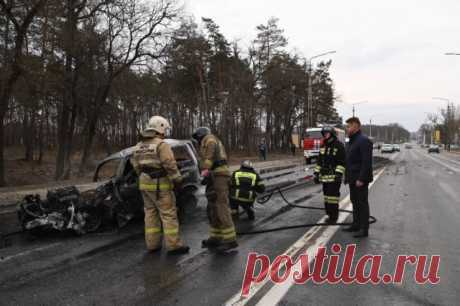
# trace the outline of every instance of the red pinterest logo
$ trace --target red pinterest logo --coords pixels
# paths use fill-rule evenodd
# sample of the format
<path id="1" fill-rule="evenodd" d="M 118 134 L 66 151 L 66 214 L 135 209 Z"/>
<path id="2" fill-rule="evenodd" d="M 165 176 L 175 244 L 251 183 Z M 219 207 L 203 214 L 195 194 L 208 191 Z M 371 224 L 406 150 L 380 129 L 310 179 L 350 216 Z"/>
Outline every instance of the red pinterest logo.
<path id="1" fill-rule="evenodd" d="M 343 247 L 339 244 L 333 244 L 331 248 L 331 255 L 326 254 L 326 247 L 318 247 L 314 262 L 310 265 L 308 254 L 300 254 L 296 260 L 287 255 L 277 256 L 272 263 L 267 255 L 251 252 L 248 256 L 241 292 L 243 297 L 248 296 L 252 285 L 263 282 L 269 277 L 272 282 L 279 284 L 284 282 L 291 278 L 294 283 L 300 285 L 311 281 L 316 284 L 336 284 L 340 283 L 347 284 L 364 284 L 371 283 L 375 285 L 382 283 L 387 284 L 392 283 L 400 285 L 403 281 L 406 264 L 415 265 L 414 281 L 418 284 L 437 284 L 441 281 L 438 275 L 440 263 L 440 255 L 432 255 L 428 264 L 428 255 L 399 255 L 396 260 L 395 268 L 393 274 L 379 274 L 382 263 L 382 255 L 365 255 L 355 260 L 356 244 L 347 245 L 344 253 L 343 264 L 339 268 L 339 261 L 342 255 Z M 353 266 L 354 261 L 357 265 Z"/>

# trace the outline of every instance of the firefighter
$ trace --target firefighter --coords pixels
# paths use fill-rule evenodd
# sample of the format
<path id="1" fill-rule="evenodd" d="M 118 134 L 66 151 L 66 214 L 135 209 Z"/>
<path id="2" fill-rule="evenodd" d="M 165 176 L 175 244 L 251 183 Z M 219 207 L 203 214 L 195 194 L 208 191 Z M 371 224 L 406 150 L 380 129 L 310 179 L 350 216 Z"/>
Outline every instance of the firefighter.
<path id="1" fill-rule="evenodd" d="M 211 133 L 210 129 L 206 127 L 199 127 L 191 137 L 199 144 L 201 158 L 200 162 L 201 174 L 206 185 L 207 211 L 210 225 L 209 232 L 209 238 L 202 241 L 202 247 L 207 248 L 214 248 L 219 252 L 224 252 L 233 249 L 237 247 L 235 227 L 232 219 L 229 204 L 229 187 L 230 173 L 227 162 L 227 156 L 224 147 L 219 139 Z"/>
<path id="2" fill-rule="evenodd" d="M 145 238 L 147 249 L 153 252 L 160 250 L 162 246 L 160 237 L 164 236 L 165 244 L 169 255 L 185 254 L 189 252 L 189 247 L 184 245 L 179 234 L 179 226 L 176 207 L 174 189 L 177 193 L 181 190 L 182 182 L 182 177 L 177 166 L 176 161 L 169 143 L 164 142 L 165 135 L 170 129 L 170 124 L 166 119 L 160 116 L 154 116 L 150 118 L 147 126 L 142 132 L 143 140 L 136 145 L 131 161 L 134 168 L 139 177 L 139 188 L 142 194 L 144 202 L 145 220 Z"/>
<path id="3" fill-rule="evenodd" d="M 339 212 L 340 189 L 345 170 L 345 150 L 344 145 L 337 139 L 336 130 L 332 127 L 323 127 L 321 132 L 324 139 L 324 146 L 320 149 L 320 153 L 317 164 L 314 171 L 315 179 L 314 178 L 316 184 L 323 183 L 323 188 L 324 200 L 326 213 L 328 216 L 327 223 L 332 224 L 336 223 L 338 218 Z"/>
<path id="4" fill-rule="evenodd" d="M 232 173 L 230 188 L 230 204 L 232 215 L 238 217 L 238 210 L 240 206 L 244 209 L 247 214 L 249 220 L 254 220 L 255 218 L 253 207 L 256 196 L 257 193 L 261 193 L 265 191 L 265 187 L 259 175 L 255 170 L 252 163 L 248 160 L 244 160 L 241 164 L 240 169 Z"/>

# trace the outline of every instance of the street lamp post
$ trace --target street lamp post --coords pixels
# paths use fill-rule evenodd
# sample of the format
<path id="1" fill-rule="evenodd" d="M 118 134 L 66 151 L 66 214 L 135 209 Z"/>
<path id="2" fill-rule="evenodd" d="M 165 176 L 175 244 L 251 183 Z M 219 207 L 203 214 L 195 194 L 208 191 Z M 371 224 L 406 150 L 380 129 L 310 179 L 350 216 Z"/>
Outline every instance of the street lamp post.
<path id="1" fill-rule="evenodd" d="M 372 137 L 372 122 L 374 117 L 378 115 L 372 115 L 370 118 L 369 123 L 370 121 L 370 128 L 369 135 L 370 133 L 369 137 Z"/>
<path id="2" fill-rule="evenodd" d="M 313 114 L 312 109 L 313 105 L 312 84 L 312 61 L 317 58 L 336 53 L 336 51 L 330 51 L 328 52 L 322 53 L 309 58 L 310 59 L 305 59 L 306 63 L 308 60 L 308 87 L 307 104 L 306 102 L 307 110 L 307 124 L 308 126 L 312 126 L 313 122 Z"/>
<path id="3" fill-rule="evenodd" d="M 380 114 L 374 114 L 369 117 L 370 118 L 369 120 L 370 126 L 369 137 L 372 137 L 372 123 L 374 118 L 380 116 Z M 378 136 L 377 138 L 379 138 Z"/>

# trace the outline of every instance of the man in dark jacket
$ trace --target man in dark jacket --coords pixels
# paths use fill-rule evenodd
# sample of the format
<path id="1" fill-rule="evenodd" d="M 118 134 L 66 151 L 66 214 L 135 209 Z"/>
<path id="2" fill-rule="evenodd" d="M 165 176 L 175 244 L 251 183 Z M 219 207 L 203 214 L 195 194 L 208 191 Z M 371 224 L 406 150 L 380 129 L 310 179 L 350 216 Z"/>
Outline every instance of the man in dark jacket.
<path id="1" fill-rule="evenodd" d="M 253 206 L 257 193 L 262 193 L 266 190 L 263 182 L 259 175 L 255 170 L 252 164 L 249 160 L 246 160 L 241 163 L 241 168 L 233 173 L 232 176 L 230 186 L 230 204 L 233 216 L 238 216 L 238 208 L 241 206 L 247 214 L 249 220 L 254 220 L 255 218 Z"/>
<path id="2" fill-rule="evenodd" d="M 346 170 L 345 183 L 350 185 L 350 197 L 353 207 L 353 225 L 343 230 L 349 232 L 358 232 L 354 236 L 355 238 L 368 237 L 369 221 L 368 186 L 373 180 L 372 154 L 373 146 L 372 142 L 361 132 L 361 124 L 359 118 L 354 117 L 347 119 L 347 132 L 349 137 L 349 141 L 346 148 Z"/>

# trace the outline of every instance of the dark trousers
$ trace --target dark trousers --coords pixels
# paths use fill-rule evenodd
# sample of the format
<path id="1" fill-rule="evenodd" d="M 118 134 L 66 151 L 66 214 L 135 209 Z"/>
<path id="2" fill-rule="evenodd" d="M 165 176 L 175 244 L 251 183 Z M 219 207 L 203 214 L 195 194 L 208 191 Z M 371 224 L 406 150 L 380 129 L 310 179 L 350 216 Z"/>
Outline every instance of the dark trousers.
<path id="1" fill-rule="evenodd" d="M 324 201 L 326 213 L 329 217 L 331 220 L 336 221 L 338 218 L 339 212 L 340 190 L 341 183 L 338 183 L 334 182 L 332 183 L 323 183 L 323 189 Z"/>
<path id="2" fill-rule="evenodd" d="M 239 207 L 241 207 L 246 213 L 251 214 L 253 211 L 254 202 L 246 202 L 240 201 L 230 198 L 230 206 L 232 210 L 238 210 Z"/>
<path id="3" fill-rule="evenodd" d="M 260 156 L 261 160 L 262 160 L 266 161 L 267 157 L 267 154 L 265 150 L 260 150 Z"/>
<path id="4" fill-rule="evenodd" d="M 352 203 L 353 209 L 353 227 L 355 227 L 366 230 L 369 228 L 369 219 L 370 211 L 369 213 L 368 192 L 368 184 L 364 184 L 361 188 L 356 186 L 356 181 L 350 183 L 350 198 Z"/>

